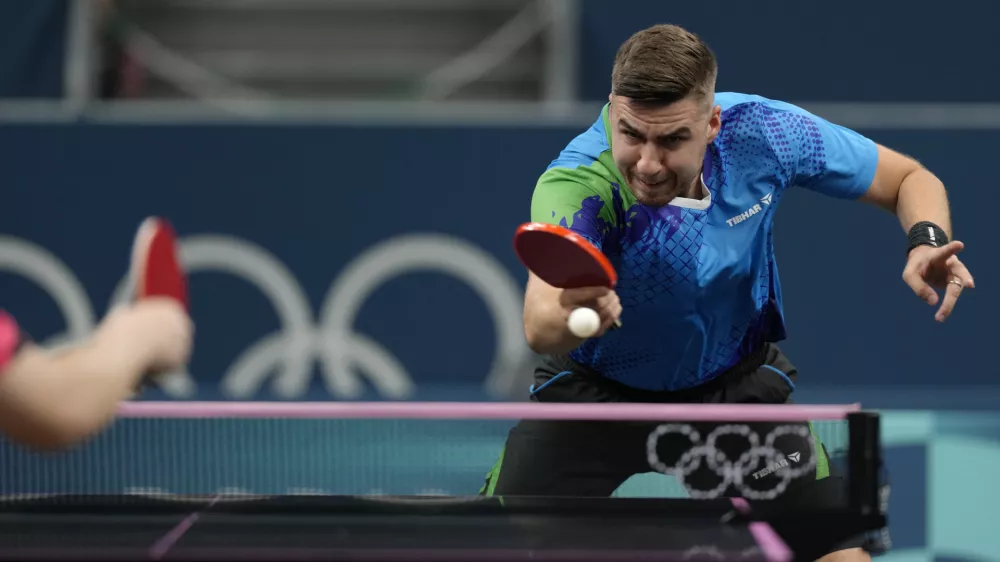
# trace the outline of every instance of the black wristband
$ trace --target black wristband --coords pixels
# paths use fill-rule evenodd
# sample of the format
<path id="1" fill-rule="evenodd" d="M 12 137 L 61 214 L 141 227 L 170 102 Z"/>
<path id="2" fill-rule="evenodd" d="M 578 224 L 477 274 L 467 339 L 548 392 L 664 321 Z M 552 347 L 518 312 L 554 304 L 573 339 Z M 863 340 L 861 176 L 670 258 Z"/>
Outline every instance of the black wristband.
<path id="1" fill-rule="evenodd" d="M 947 235 L 940 227 L 933 223 L 928 221 L 921 221 L 912 226 L 908 234 L 908 253 L 918 246 L 925 245 L 936 247 L 940 247 L 948 244 L 949 240 Z"/>

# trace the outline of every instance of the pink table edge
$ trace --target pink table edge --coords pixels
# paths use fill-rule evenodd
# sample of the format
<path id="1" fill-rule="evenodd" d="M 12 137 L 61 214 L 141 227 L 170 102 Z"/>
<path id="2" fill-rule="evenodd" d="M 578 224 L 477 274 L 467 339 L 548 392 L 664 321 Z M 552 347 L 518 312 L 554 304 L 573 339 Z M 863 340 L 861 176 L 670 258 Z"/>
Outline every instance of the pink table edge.
<path id="1" fill-rule="evenodd" d="M 792 551 L 771 526 L 764 522 L 757 521 L 748 523 L 748 529 L 758 544 L 766 559 L 770 562 L 791 562 L 793 558 Z M 732 498 L 732 503 L 737 510 L 747 514 L 750 510 L 749 502 L 742 498 Z"/>
<path id="2" fill-rule="evenodd" d="M 123 418 L 264 418 L 397 419 L 528 419 L 614 421 L 794 422 L 824 420 L 844 420 L 849 413 L 861 411 L 861 404 L 833 405 L 686 404 L 605 403 L 601 404 L 544 404 L 527 402 L 260 402 L 131 401 L 120 404 L 117 415 Z"/>

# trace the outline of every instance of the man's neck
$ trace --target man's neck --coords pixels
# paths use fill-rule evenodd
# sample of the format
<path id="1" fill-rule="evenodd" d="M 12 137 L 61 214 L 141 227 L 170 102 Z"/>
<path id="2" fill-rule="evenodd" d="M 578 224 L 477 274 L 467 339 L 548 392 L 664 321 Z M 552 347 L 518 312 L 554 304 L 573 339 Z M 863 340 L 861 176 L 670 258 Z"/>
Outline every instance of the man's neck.
<path id="1" fill-rule="evenodd" d="M 691 184 L 684 190 L 683 190 L 679 196 L 691 199 L 699 200 L 704 198 L 706 194 L 703 187 L 701 171 L 699 173 Z"/>

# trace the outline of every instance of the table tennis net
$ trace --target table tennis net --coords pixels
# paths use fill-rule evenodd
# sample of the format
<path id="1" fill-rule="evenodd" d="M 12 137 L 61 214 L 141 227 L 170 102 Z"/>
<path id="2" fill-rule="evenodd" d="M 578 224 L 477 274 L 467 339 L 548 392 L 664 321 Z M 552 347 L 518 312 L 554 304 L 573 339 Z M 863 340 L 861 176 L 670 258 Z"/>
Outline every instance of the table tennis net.
<path id="1" fill-rule="evenodd" d="M 513 421 L 492 420 L 207 418 L 121 418 L 97 438 L 64 452 L 37 452 L 0 440 L 0 496 L 169 494 L 186 495 L 357 495 L 475 495 L 483 488 L 485 476 L 497 460 Z M 659 458 L 660 466 L 626 481 L 614 494 L 623 497 L 710 497 L 711 489 L 692 490 L 681 482 L 685 475 L 712 465 L 721 478 L 741 470 L 744 481 L 754 480 L 752 473 L 796 465 L 793 458 L 785 460 L 766 449 L 768 435 L 746 445 L 745 455 L 759 455 L 760 465 L 751 470 L 749 464 L 739 467 L 705 446 L 708 437 L 703 430 L 698 445 L 689 445 L 678 458 Z M 835 463 L 847 452 L 848 430 L 846 421 L 812 421 L 812 429 Z M 691 424 L 671 423 L 659 425 L 663 439 L 684 438 Z M 722 432 L 736 439 L 746 424 L 726 424 Z"/>

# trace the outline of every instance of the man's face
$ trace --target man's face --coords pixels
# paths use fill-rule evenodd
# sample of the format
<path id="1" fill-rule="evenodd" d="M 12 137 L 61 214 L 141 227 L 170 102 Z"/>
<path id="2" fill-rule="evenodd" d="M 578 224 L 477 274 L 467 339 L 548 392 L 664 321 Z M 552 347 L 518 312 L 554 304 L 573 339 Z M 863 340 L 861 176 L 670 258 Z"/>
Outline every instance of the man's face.
<path id="1" fill-rule="evenodd" d="M 633 103 L 627 98 L 612 95 L 609 118 L 612 134 L 612 156 L 637 201 L 645 205 L 658 206 L 667 204 L 675 197 L 688 195 L 699 176 L 707 146 L 716 138 L 721 125 L 721 108 L 698 98 L 690 97 L 666 106 L 650 107 Z"/>

